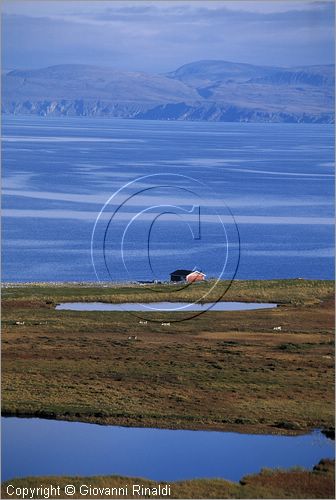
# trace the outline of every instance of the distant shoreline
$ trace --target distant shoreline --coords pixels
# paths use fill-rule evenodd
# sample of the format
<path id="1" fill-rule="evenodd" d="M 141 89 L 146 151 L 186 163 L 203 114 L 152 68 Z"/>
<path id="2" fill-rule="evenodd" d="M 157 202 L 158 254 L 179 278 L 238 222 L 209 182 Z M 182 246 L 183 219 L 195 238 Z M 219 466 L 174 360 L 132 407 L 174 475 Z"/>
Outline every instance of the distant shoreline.
<path id="1" fill-rule="evenodd" d="M 1 288 L 30 287 L 30 286 L 37 287 L 69 287 L 73 286 L 88 287 L 116 288 L 129 287 L 133 287 L 168 286 L 173 285 L 173 283 L 169 281 L 164 281 L 157 283 L 153 282 L 143 283 L 136 281 L 133 282 L 129 281 L 114 281 L 116 282 L 108 281 L 104 282 L 96 281 L 20 281 L 16 282 L 10 281 L 3 281 L 1 284 Z M 264 283 L 271 282 L 321 282 L 334 282 L 334 278 L 310 278 L 297 277 L 293 278 L 251 279 L 236 279 L 233 281 L 238 283 L 247 282 L 257 283 L 258 282 Z M 218 280 L 218 283 L 227 283 L 232 280 Z M 204 283 L 213 283 L 217 280 L 205 280 Z M 193 285 L 199 286 L 201 284 L 197 283 Z"/>
<path id="2" fill-rule="evenodd" d="M 164 74 L 117 71 L 112 68 L 78 64 L 60 64 L 37 69 L 25 70 L 19 69 L 6 72 L 3 77 L 2 112 L 8 115 L 67 116 L 86 117 L 113 117 L 137 120 L 159 120 L 163 121 L 245 123 L 334 123 L 334 82 L 333 65 L 306 66 L 287 68 L 264 66 L 218 60 L 201 60 L 191 62 Z"/>

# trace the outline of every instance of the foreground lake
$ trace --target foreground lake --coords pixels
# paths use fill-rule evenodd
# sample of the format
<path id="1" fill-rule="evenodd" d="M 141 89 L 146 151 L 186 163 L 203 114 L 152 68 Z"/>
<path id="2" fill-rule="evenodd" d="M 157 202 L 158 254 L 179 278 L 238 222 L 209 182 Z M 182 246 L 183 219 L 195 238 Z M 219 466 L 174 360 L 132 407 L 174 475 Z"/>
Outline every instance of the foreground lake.
<path id="1" fill-rule="evenodd" d="M 333 442 L 318 431 L 302 436 L 252 435 L 226 432 L 170 430 L 143 428 L 131 428 L 49 420 L 10 417 L 2 419 L 2 480 L 18 477 L 56 475 L 114 475 L 133 476 L 170 481 L 197 478 L 223 478 L 237 481 L 244 475 L 258 471 L 264 467 L 274 468 L 279 467 L 286 468 L 296 466 L 310 468 L 322 458 L 332 458 L 334 454 Z"/>

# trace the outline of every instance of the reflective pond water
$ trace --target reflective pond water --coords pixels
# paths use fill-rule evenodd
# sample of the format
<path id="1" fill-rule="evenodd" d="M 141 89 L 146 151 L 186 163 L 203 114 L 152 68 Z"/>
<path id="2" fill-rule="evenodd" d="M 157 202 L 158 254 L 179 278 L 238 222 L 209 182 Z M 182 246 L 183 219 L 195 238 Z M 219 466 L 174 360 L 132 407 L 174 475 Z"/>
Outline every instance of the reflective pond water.
<path id="1" fill-rule="evenodd" d="M 71 302 L 67 303 L 58 304 L 55 309 L 60 310 L 89 311 L 149 311 L 204 311 L 208 310 L 213 311 L 235 311 L 276 308 L 278 304 L 268 303 L 255 303 L 233 302 L 227 302 L 207 303 L 203 304 L 197 303 L 169 302 L 135 303 L 124 303 L 116 304 L 100 302 Z"/>
<path id="2" fill-rule="evenodd" d="M 334 443 L 318 431 L 302 436 L 252 435 L 227 432 L 172 430 L 145 428 L 131 428 L 29 418 L 2 417 L 2 476 L 3 480 L 19 477 L 43 475 L 114 475 L 133 476 L 169 481 L 196 478 L 224 478 L 237 481 L 244 475 L 259 471 L 263 467 L 284 467 L 301 466 L 310 468 L 322 458 L 334 457 Z"/>

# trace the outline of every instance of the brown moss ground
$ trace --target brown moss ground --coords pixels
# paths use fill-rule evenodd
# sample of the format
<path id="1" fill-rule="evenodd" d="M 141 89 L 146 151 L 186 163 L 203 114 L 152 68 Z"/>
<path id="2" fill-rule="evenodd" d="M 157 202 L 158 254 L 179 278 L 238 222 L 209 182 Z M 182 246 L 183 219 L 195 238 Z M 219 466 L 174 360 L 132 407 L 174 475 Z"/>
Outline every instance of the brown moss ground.
<path id="1" fill-rule="evenodd" d="M 203 479 L 171 483 L 171 494 L 169 498 L 176 498 L 180 499 L 187 498 L 216 498 L 220 499 L 231 498 L 334 498 L 334 461 L 328 460 L 323 460 L 311 471 L 294 469 L 289 471 L 281 470 L 265 470 L 257 474 L 245 477 L 238 483 L 217 479 Z M 76 487 L 76 498 L 116 498 L 116 495 L 111 496 L 104 494 L 80 496 L 80 485 L 90 485 L 96 488 L 116 488 L 128 486 L 130 492 L 133 484 L 141 484 L 146 487 L 156 487 L 159 483 L 143 479 L 114 476 L 106 476 L 104 477 L 31 477 L 7 481 L 2 484 L 2 498 L 22 498 L 22 496 L 10 496 L 7 492 L 7 487 L 10 483 L 15 487 L 26 487 L 31 488 L 55 486 L 59 486 L 62 493 L 66 485 L 71 484 Z M 128 495 L 122 498 L 143 498 L 145 497 Z M 30 498 L 41 498 L 37 494 Z M 59 496 L 52 496 L 49 498 L 59 498 Z"/>
<path id="2" fill-rule="evenodd" d="M 55 310 L 53 304 L 62 300 L 90 299 L 99 300 L 97 289 L 79 286 L 31 286 L 6 288 L 3 297 L 2 371 L 2 412 L 6 415 L 25 415 L 121 425 L 178 428 L 235 430 L 241 432 L 302 432 L 314 428 L 334 427 L 334 392 L 333 335 L 334 325 L 333 286 L 331 282 L 285 281 L 237 282 L 231 288 L 227 300 L 282 301 L 287 304 L 276 309 L 238 312 L 209 312 L 189 321 L 163 326 L 159 323 L 140 324 L 138 318 L 124 312 L 80 312 Z M 127 290 L 129 300 L 147 293 L 143 287 L 102 288 L 102 295 L 117 302 Z M 282 325 L 282 331 L 275 334 L 272 327 Z M 127 340 L 130 334 L 138 336 L 136 341 Z M 191 287 L 189 294 L 195 293 Z"/>

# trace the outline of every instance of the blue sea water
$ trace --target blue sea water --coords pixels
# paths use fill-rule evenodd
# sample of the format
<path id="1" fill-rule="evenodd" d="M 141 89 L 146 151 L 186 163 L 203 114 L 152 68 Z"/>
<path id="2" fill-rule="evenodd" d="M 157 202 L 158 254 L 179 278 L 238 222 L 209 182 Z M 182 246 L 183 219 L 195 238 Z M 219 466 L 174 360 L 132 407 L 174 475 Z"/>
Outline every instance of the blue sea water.
<path id="1" fill-rule="evenodd" d="M 4 117 L 2 153 L 3 167 L 3 250 L 2 276 L 4 281 L 25 281 L 166 280 L 174 269 L 200 269 L 209 277 L 248 279 L 294 278 L 333 279 L 334 239 L 334 131 L 332 125 L 288 124 L 257 124 L 139 121 L 112 119 L 29 117 Z"/>

